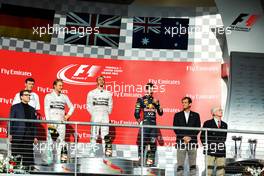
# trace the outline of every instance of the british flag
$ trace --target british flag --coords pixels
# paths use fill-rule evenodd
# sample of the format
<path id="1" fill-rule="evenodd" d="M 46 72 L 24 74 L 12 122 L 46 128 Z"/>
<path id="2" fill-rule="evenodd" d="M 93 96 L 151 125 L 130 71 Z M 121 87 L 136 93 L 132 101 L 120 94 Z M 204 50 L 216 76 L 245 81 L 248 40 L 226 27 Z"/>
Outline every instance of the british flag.
<path id="1" fill-rule="evenodd" d="M 107 15 L 96 14 L 76 13 L 71 12 L 67 14 L 66 21 L 66 27 L 67 31 L 65 34 L 64 42 L 66 43 L 73 44 L 79 44 L 89 46 L 87 45 L 103 46 L 107 46 L 115 48 L 117 48 L 119 44 L 119 40 L 121 21 L 121 17 L 119 16 Z"/>
<path id="2" fill-rule="evenodd" d="M 143 33 L 149 33 L 151 31 L 157 34 L 158 34 L 162 31 L 160 31 L 161 25 L 161 18 L 142 17 L 134 17 L 134 33 L 141 31 L 143 31 Z"/>
<path id="3" fill-rule="evenodd" d="M 188 33 L 189 19 L 185 18 L 163 18 L 157 17 L 159 18 L 153 17 L 134 17 L 133 22 L 133 35 L 132 48 L 140 48 L 163 49 L 174 49 L 187 50 L 188 44 Z M 182 30 L 187 31 L 182 34 Z"/>

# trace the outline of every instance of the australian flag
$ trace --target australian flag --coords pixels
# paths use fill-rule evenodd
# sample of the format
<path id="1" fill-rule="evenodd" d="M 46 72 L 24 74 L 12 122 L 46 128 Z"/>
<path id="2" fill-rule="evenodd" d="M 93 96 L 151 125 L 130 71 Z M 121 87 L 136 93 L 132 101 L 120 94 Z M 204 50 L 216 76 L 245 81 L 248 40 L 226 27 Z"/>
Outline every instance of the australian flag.
<path id="1" fill-rule="evenodd" d="M 132 48 L 140 48 L 163 49 L 168 49 L 187 50 L 188 46 L 188 36 L 189 18 L 165 18 L 145 17 L 134 17 L 133 24 L 133 39 Z"/>
<path id="2" fill-rule="evenodd" d="M 71 12 L 67 14 L 66 19 L 66 27 L 68 30 L 65 34 L 64 42 L 66 43 L 73 44 L 79 44 L 89 46 L 87 45 L 102 46 L 106 46 L 110 47 L 117 48 L 119 44 L 119 40 L 121 21 L 121 17 L 119 16 L 107 15 L 96 14 L 76 13 Z"/>

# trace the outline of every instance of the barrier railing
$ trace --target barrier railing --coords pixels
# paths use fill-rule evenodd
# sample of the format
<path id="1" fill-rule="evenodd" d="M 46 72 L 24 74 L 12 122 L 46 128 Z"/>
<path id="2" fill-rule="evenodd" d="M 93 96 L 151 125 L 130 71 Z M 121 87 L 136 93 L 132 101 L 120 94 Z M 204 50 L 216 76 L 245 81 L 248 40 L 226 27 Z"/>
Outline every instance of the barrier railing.
<path id="1" fill-rule="evenodd" d="M 11 173 L 24 173 L 29 172 L 42 174 L 53 173 L 64 173 L 68 174 L 89 173 L 101 174 L 103 173 L 116 175 L 120 174 L 135 175 L 145 175 L 149 174 L 162 175 L 179 175 L 183 174 L 196 175 L 211 175 L 212 172 L 218 172 L 223 168 L 211 167 L 211 156 L 220 151 L 218 144 L 219 140 L 223 138 L 222 134 L 227 133 L 225 145 L 226 151 L 226 159 L 213 164 L 224 165 L 225 175 L 231 174 L 238 174 L 260 172 L 264 166 L 264 131 L 235 130 L 231 129 L 226 130 L 214 128 L 196 128 L 165 126 L 117 124 L 107 124 L 87 122 L 63 121 L 33 120 L 18 119 L 0 118 L 0 122 L 7 125 L 7 143 L 2 143 L 4 149 L 0 151 L 0 172 L 8 174 Z M 167 145 L 157 140 L 161 130 L 166 130 L 173 131 L 177 130 L 192 131 L 198 131 L 204 135 L 204 145 L 202 145 L 200 140 L 201 134 L 197 135 L 198 141 L 198 145 L 190 149 L 190 146 L 180 142 Z M 187 154 L 190 162 L 183 162 L 181 165 L 179 158 L 184 161 L 186 154 L 180 152 L 191 151 L 194 149 L 195 154 Z M 97 127 L 101 127 L 101 136 L 108 134 L 106 138 L 98 139 Z M 121 134 L 123 130 L 129 130 L 129 136 Z M 170 137 L 175 136 L 174 131 Z M 173 146 L 177 144 L 178 150 Z M 194 139 L 196 136 L 189 136 Z M 196 164 L 193 160 L 197 160 Z"/>

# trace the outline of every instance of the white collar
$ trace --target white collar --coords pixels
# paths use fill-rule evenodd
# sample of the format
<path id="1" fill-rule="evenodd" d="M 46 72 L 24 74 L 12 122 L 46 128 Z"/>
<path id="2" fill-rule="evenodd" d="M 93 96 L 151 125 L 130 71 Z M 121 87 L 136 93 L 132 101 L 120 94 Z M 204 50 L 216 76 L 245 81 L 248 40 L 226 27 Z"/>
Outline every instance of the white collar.
<path id="1" fill-rule="evenodd" d="M 53 92 L 52 92 L 54 96 L 58 96 L 57 97 L 62 95 L 62 93 L 61 93 L 58 95 L 55 91 L 54 89 Z"/>
<path id="2" fill-rule="evenodd" d="M 187 111 L 182 111 L 186 114 L 190 114 L 191 111 L 185 112 Z"/>
<path id="3" fill-rule="evenodd" d="M 105 91 L 104 87 L 103 89 L 101 89 L 97 87 L 96 90 L 100 92 L 104 92 Z"/>
<path id="4" fill-rule="evenodd" d="M 220 120 L 215 117 L 213 117 L 216 124 L 218 125 L 219 120 L 221 123 L 221 118 Z"/>

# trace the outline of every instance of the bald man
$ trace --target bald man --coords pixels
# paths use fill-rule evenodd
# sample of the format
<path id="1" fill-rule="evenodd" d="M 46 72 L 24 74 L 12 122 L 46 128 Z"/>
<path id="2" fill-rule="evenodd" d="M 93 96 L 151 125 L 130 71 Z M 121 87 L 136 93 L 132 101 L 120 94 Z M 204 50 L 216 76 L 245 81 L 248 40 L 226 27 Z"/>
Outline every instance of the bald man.
<path id="1" fill-rule="evenodd" d="M 204 149 L 204 153 L 205 155 L 205 150 L 207 150 L 207 158 L 206 156 L 208 167 L 208 176 L 212 176 L 215 165 L 216 167 L 216 175 L 219 176 L 224 176 L 225 174 L 225 166 L 226 150 L 225 143 L 227 135 L 227 132 L 217 131 L 208 131 L 207 136 L 208 136 L 207 143 L 206 145 L 205 132 L 204 130 L 201 134 L 201 140 L 205 147 Z M 215 107 L 211 109 L 212 119 L 208 120 L 204 122 L 203 128 L 204 128 L 227 129 L 227 125 L 223 120 L 222 122 L 223 110 L 219 107 Z"/>

